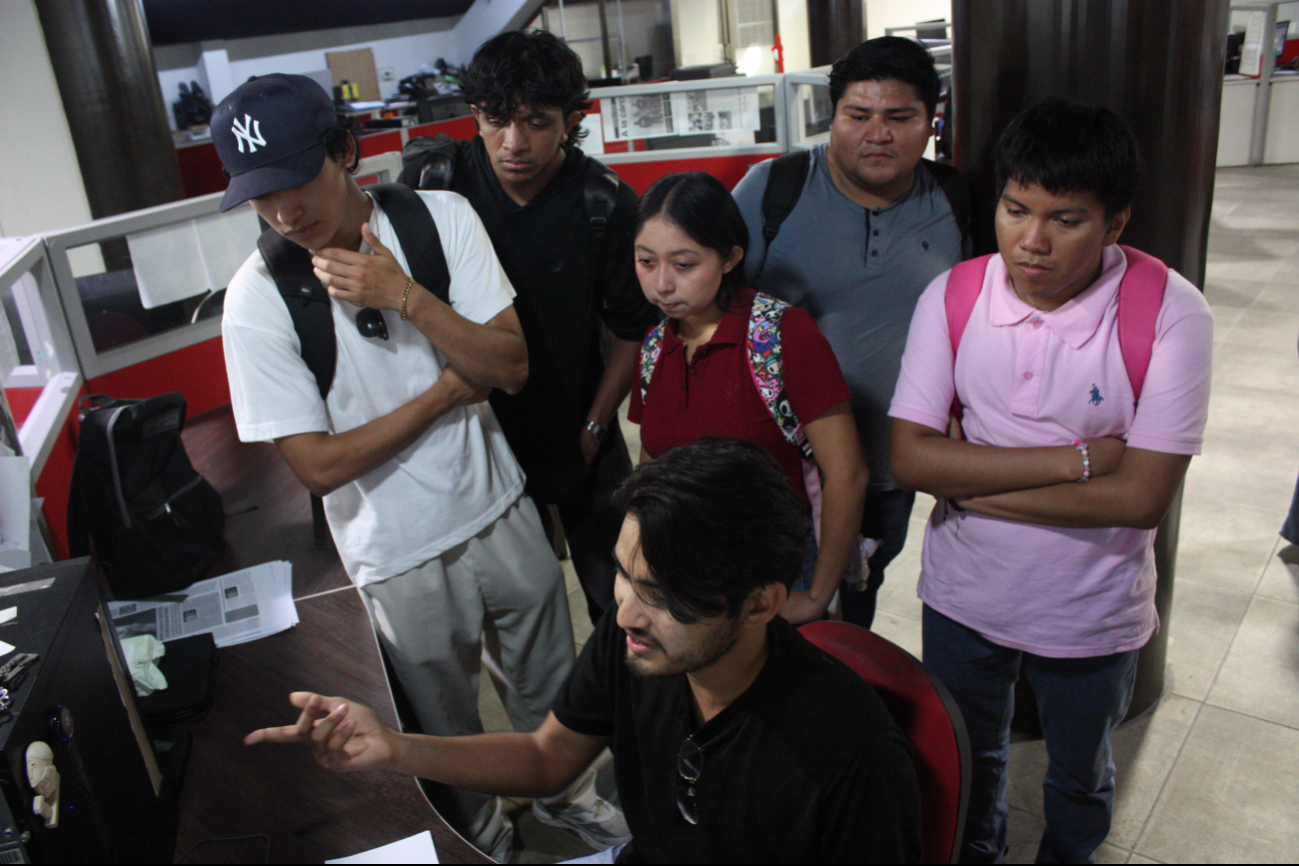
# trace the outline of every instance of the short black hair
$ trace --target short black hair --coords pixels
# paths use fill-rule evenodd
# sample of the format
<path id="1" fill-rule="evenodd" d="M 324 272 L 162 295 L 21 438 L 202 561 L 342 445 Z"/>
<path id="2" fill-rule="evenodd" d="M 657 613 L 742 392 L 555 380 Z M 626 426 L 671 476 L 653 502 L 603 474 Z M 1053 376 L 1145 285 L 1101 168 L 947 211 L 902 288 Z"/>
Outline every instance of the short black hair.
<path id="1" fill-rule="evenodd" d="M 732 195 L 722 182 L 708 173 L 696 171 L 666 175 L 655 182 L 641 199 L 638 207 L 635 231 L 636 236 L 650 219 L 660 217 L 675 225 L 697 243 L 718 253 L 725 260 L 737 246 L 747 255 L 749 240 L 748 228 Z M 727 309 L 744 282 L 744 260 L 724 275 L 715 301 L 722 310 Z"/>
<path id="2" fill-rule="evenodd" d="M 352 164 L 343 166 L 352 174 L 356 174 L 361 158 L 361 151 L 358 133 L 358 126 L 351 117 L 339 112 L 336 124 L 324 133 L 321 140 L 326 149 L 327 156 L 342 164 L 347 158 L 349 139 L 354 147 Z"/>
<path id="3" fill-rule="evenodd" d="M 754 443 L 733 439 L 707 438 L 669 450 L 656 459 L 637 468 L 614 495 L 616 504 L 639 523 L 639 547 L 670 616 L 685 624 L 724 614 L 734 618 L 752 591 L 775 582 L 788 587 L 800 573 L 812 527 L 807 509 L 773 455 Z"/>
<path id="4" fill-rule="evenodd" d="M 1087 191 L 1094 192 L 1104 205 L 1108 220 L 1132 204 L 1142 173 L 1142 162 L 1136 137 L 1125 120 L 1109 108 L 1052 97 L 1022 111 L 1004 130 L 993 150 L 998 201 L 1011 178 L 1024 186 L 1037 185 L 1053 194 Z"/>
<path id="5" fill-rule="evenodd" d="M 482 44 L 465 70 L 461 82 L 465 101 L 493 119 L 510 119 L 522 107 L 559 107 L 566 118 L 573 111 L 586 112 L 589 108 L 587 84 L 580 58 L 559 38 L 546 30 L 504 32 Z M 567 143 L 575 146 L 587 133 L 578 123 L 569 133 Z"/>
<path id="6" fill-rule="evenodd" d="M 933 58 L 924 46 L 910 39 L 893 36 L 883 36 L 863 42 L 835 62 L 829 75 L 830 95 L 832 104 L 835 108 L 850 84 L 862 80 L 881 81 L 893 79 L 912 85 L 915 89 L 918 97 L 925 105 L 930 119 L 934 117 L 941 92 L 941 81 L 936 70 Z"/>

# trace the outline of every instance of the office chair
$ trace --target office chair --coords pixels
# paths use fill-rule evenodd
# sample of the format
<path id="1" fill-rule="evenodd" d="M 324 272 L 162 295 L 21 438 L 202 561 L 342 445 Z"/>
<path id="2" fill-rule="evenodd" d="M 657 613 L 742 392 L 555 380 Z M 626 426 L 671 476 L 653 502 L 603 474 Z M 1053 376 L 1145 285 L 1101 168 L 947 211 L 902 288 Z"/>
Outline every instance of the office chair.
<path id="1" fill-rule="evenodd" d="M 804 625 L 798 630 L 812 643 L 842 662 L 874 687 L 913 747 L 921 794 L 924 863 L 957 863 L 967 809 L 971 771 L 969 742 L 963 718 L 948 690 L 911 654 L 884 638 L 856 625 L 835 621 L 819 621 Z"/>

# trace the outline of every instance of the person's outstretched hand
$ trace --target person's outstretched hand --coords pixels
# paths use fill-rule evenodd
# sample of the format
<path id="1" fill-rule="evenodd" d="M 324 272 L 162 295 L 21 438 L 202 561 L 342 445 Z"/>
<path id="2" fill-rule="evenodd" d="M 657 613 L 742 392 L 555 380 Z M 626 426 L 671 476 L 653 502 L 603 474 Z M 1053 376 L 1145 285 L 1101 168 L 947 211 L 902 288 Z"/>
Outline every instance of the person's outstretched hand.
<path id="1" fill-rule="evenodd" d="M 302 710 L 296 725 L 258 729 L 244 739 L 245 746 L 263 743 L 303 743 L 309 745 L 317 762 L 329 769 L 341 772 L 392 768 L 396 758 L 398 734 L 382 723 L 369 708 L 337 697 L 325 697 L 307 692 L 295 692 L 290 695 L 290 703 Z"/>

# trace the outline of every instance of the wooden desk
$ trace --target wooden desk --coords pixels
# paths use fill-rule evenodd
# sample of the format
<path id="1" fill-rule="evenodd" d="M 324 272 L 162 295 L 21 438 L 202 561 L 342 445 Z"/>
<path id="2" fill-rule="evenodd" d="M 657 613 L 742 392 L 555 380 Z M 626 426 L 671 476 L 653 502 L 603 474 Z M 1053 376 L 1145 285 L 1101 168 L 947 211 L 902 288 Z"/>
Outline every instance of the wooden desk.
<path id="1" fill-rule="evenodd" d="M 193 463 L 222 492 L 228 510 L 242 502 L 256 502 L 258 510 L 229 518 L 226 536 L 231 547 L 214 574 L 281 557 L 295 564 L 294 585 L 300 624 L 287 632 L 219 651 L 213 707 L 206 719 L 191 726 L 193 746 L 181 793 L 177 857 L 203 839 L 267 833 L 271 840 L 270 862 L 320 862 L 366 850 L 430 830 L 442 862 L 488 863 L 492 862 L 456 834 L 433 809 L 414 779 L 385 773 L 334 774 L 316 765 L 305 748 L 273 746 L 244 747 L 241 739 L 255 728 L 292 723 L 297 714 L 286 699 L 292 690 L 307 690 L 352 698 L 372 708 L 391 726 L 397 722 L 375 637 L 357 591 L 349 585 L 315 589 L 322 575 L 320 552 L 310 550 L 311 530 L 307 495 L 270 445 L 244 445 L 236 441 L 228 408 L 192 420 L 184 435 Z M 205 843 L 191 854 L 187 862 L 262 862 L 265 839 Z"/>

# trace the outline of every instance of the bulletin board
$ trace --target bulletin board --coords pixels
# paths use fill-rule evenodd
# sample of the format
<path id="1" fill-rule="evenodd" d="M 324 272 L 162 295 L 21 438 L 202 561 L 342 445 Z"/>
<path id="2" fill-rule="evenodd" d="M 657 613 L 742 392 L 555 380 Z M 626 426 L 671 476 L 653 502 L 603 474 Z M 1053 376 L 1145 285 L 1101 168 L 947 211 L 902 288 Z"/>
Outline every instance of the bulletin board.
<path id="1" fill-rule="evenodd" d="M 339 85 L 345 80 L 358 86 L 357 102 L 380 101 L 377 72 L 372 48 L 325 53 L 326 61 L 335 86 Z"/>

